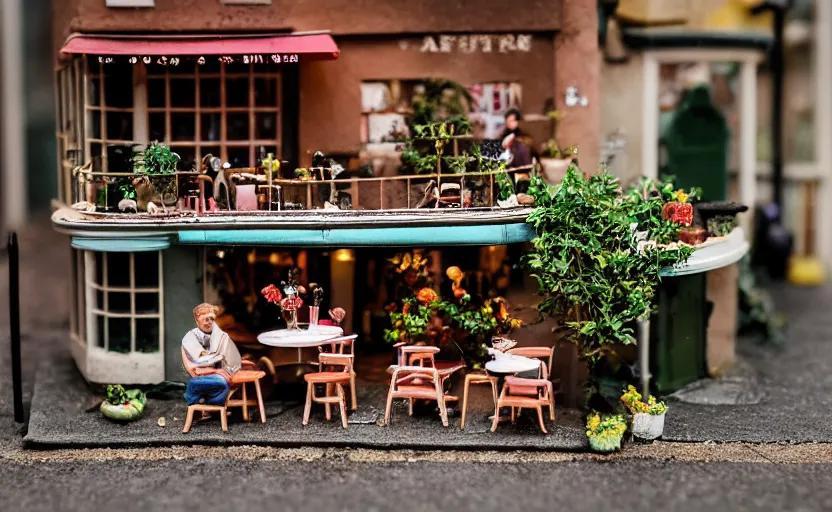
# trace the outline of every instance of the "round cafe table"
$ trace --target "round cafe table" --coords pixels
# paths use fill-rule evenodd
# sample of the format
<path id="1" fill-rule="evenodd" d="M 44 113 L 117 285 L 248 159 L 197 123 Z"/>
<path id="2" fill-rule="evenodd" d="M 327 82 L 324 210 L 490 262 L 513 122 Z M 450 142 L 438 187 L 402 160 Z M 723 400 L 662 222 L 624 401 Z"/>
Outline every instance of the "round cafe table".
<path id="1" fill-rule="evenodd" d="M 305 329 L 294 330 L 284 329 L 280 329 L 261 333 L 257 337 L 258 342 L 271 347 L 297 349 L 298 356 L 297 363 L 303 363 L 301 350 L 304 348 L 317 347 L 327 344 L 329 341 L 343 336 L 343 329 L 337 326 L 323 325 L 318 325 L 315 330 Z"/>

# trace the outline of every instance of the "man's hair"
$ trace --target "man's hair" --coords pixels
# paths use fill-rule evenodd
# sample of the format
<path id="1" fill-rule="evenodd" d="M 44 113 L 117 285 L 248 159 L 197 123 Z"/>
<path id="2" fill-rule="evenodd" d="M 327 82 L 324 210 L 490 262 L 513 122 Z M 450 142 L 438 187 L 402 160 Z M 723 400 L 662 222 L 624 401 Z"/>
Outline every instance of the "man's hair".
<path id="1" fill-rule="evenodd" d="M 211 304 L 207 303 L 203 303 L 196 306 L 193 310 L 193 315 L 195 320 L 197 320 L 199 316 L 209 313 L 217 314 L 218 308 Z"/>
<path id="2" fill-rule="evenodd" d="M 519 109 L 515 108 L 510 108 L 509 110 L 505 112 L 504 117 L 506 120 L 509 116 L 513 115 L 517 121 L 522 121 L 523 117 Z"/>

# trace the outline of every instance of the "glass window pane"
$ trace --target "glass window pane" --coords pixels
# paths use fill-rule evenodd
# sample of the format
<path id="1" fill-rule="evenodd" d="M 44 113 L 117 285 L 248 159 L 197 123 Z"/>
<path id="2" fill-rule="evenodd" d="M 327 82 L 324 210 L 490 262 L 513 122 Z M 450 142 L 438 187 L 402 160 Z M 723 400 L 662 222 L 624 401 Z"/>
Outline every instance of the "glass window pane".
<path id="1" fill-rule="evenodd" d="M 200 80 L 200 105 L 203 107 L 221 107 L 220 84 L 220 78 L 208 78 Z"/>
<path id="2" fill-rule="evenodd" d="M 260 140 L 274 140 L 277 136 L 277 113 L 255 113 L 255 139 Z"/>
<path id="3" fill-rule="evenodd" d="M 105 97 L 105 105 L 110 107 L 125 108 L 129 108 L 133 106 L 133 65 L 126 62 L 115 62 L 104 66 L 105 73 L 103 82 Z"/>
<path id="4" fill-rule="evenodd" d="M 209 145 L 211 146 L 201 146 L 200 151 L 202 158 L 209 154 L 213 156 L 220 157 L 221 153 L 221 148 L 218 146 Z"/>
<path id="5" fill-rule="evenodd" d="M 136 351 L 141 352 L 159 352 L 159 320 L 155 318 L 139 318 L 135 320 L 136 324 Z"/>
<path id="6" fill-rule="evenodd" d="M 136 252 L 134 256 L 135 284 L 136 288 L 157 288 L 159 285 L 159 252 Z"/>
<path id="7" fill-rule="evenodd" d="M 108 163 L 108 169 L 112 172 L 131 172 L 133 164 L 131 160 L 134 154 L 132 145 L 107 145 Z"/>
<path id="8" fill-rule="evenodd" d="M 109 317 L 107 320 L 107 325 L 109 340 L 108 350 L 112 352 L 126 353 L 130 353 L 131 323 L 131 318 L 119 318 Z"/>
<path id="9" fill-rule="evenodd" d="M 171 141 L 195 141 L 195 113 L 171 113 Z"/>
<path id="10" fill-rule="evenodd" d="M 130 282 L 129 274 L 130 270 L 130 254 L 121 252 L 111 252 L 106 254 L 107 260 L 107 287 L 130 287 Z"/>
<path id="11" fill-rule="evenodd" d="M 159 292 L 152 292 L 150 293 L 136 293 L 135 298 L 135 313 L 140 314 L 159 313 Z"/>
<path id="12" fill-rule="evenodd" d="M 100 290 L 96 290 L 95 292 L 96 298 L 96 302 L 95 307 L 100 310 L 104 311 L 105 310 L 104 292 Z"/>
<path id="13" fill-rule="evenodd" d="M 249 140 L 249 115 L 246 113 L 226 113 L 226 140 Z"/>
<path id="14" fill-rule="evenodd" d="M 165 94 L 165 80 L 162 78 L 150 78 L 148 81 L 147 91 L 148 97 L 148 106 L 152 108 L 164 108 L 166 103 Z"/>
<path id="15" fill-rule="evenodd" d="M 226 78 L 226 105 L 230 107 L 245 107 L 249 106 L 249 79 L 246 77 L 241 77 L 237 78 Z"/>
<path id="16" fill-rule="evenodd" d="M 84 57 L 88 74 L 96 74 L 100 73 L 100 69 L 101 65 L 98 61 L 98 58 L 94 56 L 86 56 Z"/>
<path id="17" fill-rule="evenodd" d="M 220 73 L 221 64 L 218 56 L 206 56 L 205 63 L 199 66 L 200 74 L 213 73 Z"/>
<path id="18" fill-rule="evenodd" d="M 196 65 L 196 60 L 192 58 L 186 57 L 180 57 L 178 65 L 170 65 L 166 68 L 171 75 L 193 75 L 195 71 Z"/>
<path id="19" fill-rule="evenodd" d="M 95 271 L 94 281 L 96 284 L 103 285 L 103 263 L 104 253 L 98 252 L 93 252 L 94 257 Z"/>
<path id="20" fill-rule="evenodd" d="M 89 81 L 88 93 L 87 100 L 89 105 L 96 106 L 100 106 L 100 92 L 101 82 L 100 78 L 91 78 Z"/>
<path id="21" fill-rule="evenodd" d="M 237 57 L 233 63 L 225 65 L 225 71 L 227 74 L 236 73 L 247 73 L 250 71 L 251 65 L 245 63 L 241 57 Z"/>
<path id="22" fill-rule="evenodd" d="M 171 107 L 195 107 L 195 79 L 186 79 L 178 78 L 170 80 L 171 96 Z"/>
<path id="23" fill-rule="evenodd" d="M 227 147 L 228 161 L 231 165 L 232 168 L 243 167 L 250 167 L 251 163 L 249 159 L 249 151 L 248 147 Z"/>
<path id="24" fill-rule="evenodd" d="M 177 164 L 177 169 L 181 171 L 189 171 L 194 170 L 196 162 L 196 146 L 171 146 L 171 149 L 181 157 Z"/>
<path id="25" fill-rule="evenodd" d="M 131 307 L 130 294 L 127 292 L 107 292 L 108 296 L 107 311 L 113 313 L 131 313 Z"/>
<path id="26" fill-rule="evenodd" d="M 200 136 L 202 141 L 219 141 L 221 133 L 221 114 L 218 113 L 214 114 L 201 114 L 201 132 Z"/>
<path id="27" fill-rule="evenodd" d="M 96 332 L 92 334 L 95 339 L 95 346 L 102 348 L 104 348 L 105 344 L 105 331 L 107 322 L 106 318 L 100 315 L 96 315 Z"/>
<path id="28" fill-rule="evenodd" d="M 102 138 L 101 123 L 101 111 L 97 110 L 89 110 L 88 113 L 88 133 L 90 138 L 100 139 Z"/>
<path id="29" fill-rule="evenodd" d="M 255 105 L 259 107 L 274 107 L 278 106 L 277 99 L 277 78 L 255 78 Z"/>
<path id="30" fill-rule="evenodd" d="M 106 112 L 107 135 L 107 139 L 112 140 L 133 140 L 133 114 L 129 112 Z"/>
<path id="31" fill-rule="evenodd" d="M 166 141 L 165 113 L 148 113 L 149 125 L 149 141 Z"/>

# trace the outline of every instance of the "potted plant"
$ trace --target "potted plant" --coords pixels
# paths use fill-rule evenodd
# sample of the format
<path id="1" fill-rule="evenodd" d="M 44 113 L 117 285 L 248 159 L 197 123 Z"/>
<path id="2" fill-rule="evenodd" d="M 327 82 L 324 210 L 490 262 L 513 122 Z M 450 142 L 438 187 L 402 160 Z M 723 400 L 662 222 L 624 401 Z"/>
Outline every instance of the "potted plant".
<path id="1" fill-rule="evenodd" d="M 634 437 L 645 440 L 651 441 L 662 436 L 663 431 L 665 415 L 668 408 L 664 402 L 657 402 L 654 396 L 650 396 L 647 402 L 642 401 L 642 395 L 636 390 L 634 386 L 629 385 L 621 397 L 621 401 L 632 414 L 633 418 L 632 428 Z"/>
<path id="2" fill-rule="evenodd" d="M 176 192 L 177 187 L 176 172 L 176 166 L 180 159 L 179 155 L 172 151 L 165 145 L 154 141 L 144 150 L 135 155 L 133 159 L 134 171 L 137 176 L 132 183 L 137 204 L 139 210 L 148 210 L 148 203 L 158 204 L 162 206 L 174 206 L 178 200 Z"/>
<path id="3" fill-rule="evenodd" d="M 559 110 L 550 110 L 545 114 L 552 122 L 552 138 L 542 145 L 541 150 L 541 168 L 547 181 L 552 184 L 557 184 L 562 180 L 569 165 L 577 155 L 577 149 L 573 147 L 562 149 L 556 140 L 557 124 L 564 117 L 564 113 Z"/>
<path id="4" fill-rule="evenodd" d="M 636 344 L 634 334 L 637 321 L 649 316 L 654 306 L 653 300 L 661 279 L 660 271 L 664 268 L 686 261 L 694 249 L 675 243 L 681 226 L 662 217 L 663 200 L 651 183 L 646 182 L 636 189 L 624 194 L 616 177 L 606 172 L 587 177 L 572 163 L 560 185 L 548 185 L 534 174 L 528 191 L 535 197 L 536 208 L 526 220 L 536 231 L 531 250 L 523 261 L 536 279 L 543 299 L 536 307 L 542 316 L 553 316 L 559 319 L 563 338 L 577 344 L 582 359 L 587 362 L 590 372 L 587 382 L 587 395 L 591 408 L 605 412 L 614 412 L 620 396 L 621 384 L 611 386 L 603 379 L 610 377 L 621 378 L 618 369 L 627 364 L 618 357 L 621 346 Z"/>
<path id="5" fill-rule="evenodd" d="M 588 417 L 586 427 L 586 433 L 591 451 L 603 453 L 609 453 L 620 450 L 622 439 L 627 427 L 626 422 L 621 415 L 617 415 L 607 416 L 602 419 L 601 414 L 594 412 Z"/>
<path id="6" fill-rule="evenodd" d="M 143 413 L 146 403 L 146 396 L 141 390 L 135 389 L 125 390 L 123 386 L 119 385 L 108 385 L 106 392 L 106 399 L 101 403 L 100 408 L 101 413 L 109 419 L 116 421 L 132 421 L 139 418 Z"/>

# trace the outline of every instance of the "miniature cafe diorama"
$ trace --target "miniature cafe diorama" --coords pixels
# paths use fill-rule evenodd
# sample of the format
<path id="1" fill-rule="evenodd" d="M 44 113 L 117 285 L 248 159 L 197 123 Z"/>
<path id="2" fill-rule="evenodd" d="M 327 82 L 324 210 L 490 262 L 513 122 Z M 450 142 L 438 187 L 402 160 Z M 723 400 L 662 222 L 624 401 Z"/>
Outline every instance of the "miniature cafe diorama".
<path id="1" fill-rule="evenodd" d="M 522 129 L 519 90 L 511 85 L 466 87 L 442 79 L 362 86 L 364 138 L 371 152 L 396 152 L 397 175 L 377 177 L 367 163 L 310 149 L 311 165 L 302 168 L 282 159 L 278 128 L 286 121 L 278 105 L 281 71 L 302 61 L 336 59 L 340 51 L 326 32 L 275 37 L 203 39 L 148 38 L 137 45 L 129 38 L 73 36 L 62 49 L 74 72 L 58 80 L 76 80 L 75 96 L 60 98 L 60 118 L 73 136 L 60 138 L 62 155 L 75 146 L 75 161 L 62 161 L 61 198 L 52 219 L 57 230 L 70 236 L 72 256 L 71 348 L 80 371 L 90 383 L 140 386 L 168 381 L 186 382 L 187 432 L 196 414 L 218 414 L 225 431 L 227 408 L 241 408 L 245 420 L 256 410 L 259 421 L 267 421 L 263 401 L 280 400 L 284 382 L 306 383 L 303 425 L 322 403 L 328 419 L 333 404 L 345 429 L 350 412 L 362 407 L 361 384 L 385 385 L 384 424 L 389 423 L 394 400 L 433 402 L 443 426 L 457 409 L 465 426 L 467 397 L 472 384 L 484 384 L 493 396 L 493 430 L 497 430 L 502 407 L 528 412 L 543 433 L 554 420 L 559 375 L 578 381 L 576 352 L 562 350 L 558 342 L 576 341 L 581 358 L 594 363 L 613 346 L 635 344 L 635 324 L 650 306 L 661 268 L 696 258 L 695 247 L 723 243 L 738 211 L 707 211 L 718 223 L 693 215 L 695 196 L 652 182 L 624 193 L 610 174 L 586 175 L 576 167 L 577 149 L 561 150 L 553 140 L 538 148 Z M 589 417 L 589 440 L 623 435 L 618 417 Z M 524 336 L 536 321 L 537 283 L 544 298 L 538 311 L 567 319 L 554 334 L 549 327 Z M 135 404 L 139 415 L 145 401 L 118 386 L 109 386 L 104 406 Z M 583 247 L 562 237 L 575 224 L 576 236 L 599 229 Z M 598 275 L 585 286 L 568 286 L 590 278 L 583 265 L 598 266 Z M 644 288 L 639 300 L 627 306 L 628 289 Z M 633 278 L 626 282 L 603 269 L 608 267 Z M 518 303 L 531 303 L 533 315 L 523 315 Z M 651 401 L 649 413 L 663 418 L 663 411 Z M 622 403 L 647 405 L 631 394 Z M 552 109 L 544 117 L 555 123 L 560 114 Z M 594 310 L 615 316 L 605 324 Z"/>

